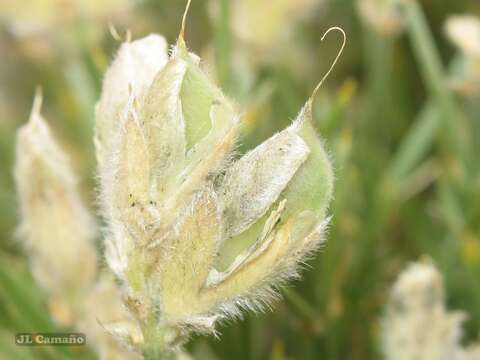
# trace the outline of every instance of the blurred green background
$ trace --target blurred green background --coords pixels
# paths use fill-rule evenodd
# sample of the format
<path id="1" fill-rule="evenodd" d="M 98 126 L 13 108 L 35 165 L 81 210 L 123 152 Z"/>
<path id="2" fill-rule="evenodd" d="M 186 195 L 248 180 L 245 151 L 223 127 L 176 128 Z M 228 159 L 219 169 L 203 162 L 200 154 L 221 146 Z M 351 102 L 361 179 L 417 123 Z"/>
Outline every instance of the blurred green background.
<path id="1" fill-rule="evenodd" d="M 322 34 L 331 26 L 341 26 L 347 34 L 347 46 L 335 70 L 317 96 L 315 104 L 315 123 L 334 161 L 337 179 L 328 243 L 310 263 L 303 279 L 284 290 L 284 300 L 276 304 L 273 313 L 246 315 L 244 320 L 222 324 L 220 339 L 196 337 L 187 348 L 198 359 L 380 359 L 380 319 L 390 285 L 405 265 L 425 254 L 433 258 L 445 277 L 448 308 L 466 311 L 465 342 L 476 340 L 480 325 L 480 92 L 453 90 L 451 79 L 461 68 L 464 56 L 448 40 L 443 27 L 450 15 L 470 13 L 480 17 L 480 2 L 473 0 L 440 1 L 436 0 L 413 1 L 394 9 L 394 20 L 402 23 L 394 34 L 381 21 L 379 12 L 369 19 L 355 0 L 268 0 L 248 11 L 248 6 L 262 1 L 223 0 L 209 1 L 194 0 L 189 14 L 186 37 L 191 50 L 202 56 L 204 67 L 237 103 L 244 115 L 242 150 L 248 149 L 286 125 L 293 119 L 333 60 L 341 44 L 340 34 L 332 33 L 321 43 Z M 71 154 L 84 196 L 94 212 L 95 163 L 92 139 L 95 103 L 99 96 L 103 74 L 119 45 L 107 28 L 110 21 L 122 35 L 129 28 L 136 39 L 154 31 L 175 42 L 186 1 L 172 0 L 116 1 L 46 0 L 19 1 L 1 0 L 0 9 L 0 358 L 95 358 L 87 350 L 14 348 L 12 333 L 23 331 L 56 331 L 45 309 L 43 294 L 32 280 L 23 251 L 15 236 L 17 216 L 13 176 L 15 129 L 27 121 L 36 85 L 43 87 L 44 103 L 42 111 L 64 148 Z"/>

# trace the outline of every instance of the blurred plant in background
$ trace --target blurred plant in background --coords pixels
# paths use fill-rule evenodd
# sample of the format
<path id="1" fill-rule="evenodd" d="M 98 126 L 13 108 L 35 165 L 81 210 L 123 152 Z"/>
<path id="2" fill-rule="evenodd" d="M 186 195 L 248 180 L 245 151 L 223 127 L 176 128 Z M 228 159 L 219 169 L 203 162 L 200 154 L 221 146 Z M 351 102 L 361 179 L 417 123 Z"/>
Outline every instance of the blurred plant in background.
<path id="1" fill-rule="evenodd" d="M 108 0 L 104 1 L 86 0 L 32 0 L 28 2 L 20 2 L 13 0 L 4 0 L 0 5 L 0 15 L 9 32 L 22 41 L 29 41 L 28 47 L 38 50 L 43 46 L 45 51 L 44 55 L 50 55 L 46 52 L 54 50 L 45 47 L 68 39 L 72 32 L 76 31 L 75 27 L 79 26 L 83 27 L 82 31 L 87 40 L 91 42 L 96 40 L 102 33 L 102 23 L 108 20 L 118 20 L 127 15 L 135 0 L 122 0 L 118 1 Z M 64 31 L 58 32 L 59 27 Z"/>
<path id="2" fill-rule="evenodd" d="M 457 15 L 449 18 L 446 23 L 446 33 L 452 42 L 459 48 L 462 53 L 462 57 L 457 69 L 457 73 L 452 76 L 452 86 L 462 94 L 469 96 L 478 96 L 480 93 L 480 17 L 468 15 L 461 16 Z"/>
<path id="3" fill-rule="evenodd" d="M 93 241 L 95 237 L 95 228 L 94 221 L 78 196 L 74 177 L 68 163 L 66 156 L 54 141 L 44 120 L 40 115 L 41 95 L 37 95 L 28 124 L 18 130 L 16 154 L 15 177 L 20 209 L 20 220 L 19 235 L 24 242 L 31 266 L 34 278 L 47 293 L 50 312 L 54 320 L 64 326 L 70 326 L 78 315 L 77 309 L 80 305 L 77 301 L 82 298 L 95 277 L 97 257 Z M 83 271 L 78 273 L 80 266 Z"/>
<path id="4" fill-rule="evenodd" d="M 480 345 L 472 344 L 465 348 L 461 344 L 462 331 L 461 326 L 467 316 L 460 311 L 448 312 L 445 308 L 445 296 L 442 276 L 430 261 L 424 261 L 410 264 L 399 276 L 393 286 L 382 325 L 383 346 L 386 359 L 396 359 L 455 360 L 474 360 L 480 358 Z"/>
<path id="5" fill-rule="evenodd" d="M 393 35 L 398 33 L 403 29 L 404 21 L 403 17 L 401 13 L 400 0 L 358 0 L 358 10 L 360 15 L 367 25 L 371 27 L 374 30 L 385 36 Z"/>
<path id="6" fill-rule="evenodd" d="M 405 264 L 427 253 L 435 262 L 445 281 L 446 307 L 467 313 L 470 317 L 464 323 L 464 341 L 468 344 L 476 339 L 480 328 L 480 167 L 480 105 L 478 91 L 461 91 L 463 84 L 475 85 L 476 55 L 464 45 L 475 47 L 475 25 L 450 32 L 452 16 L 480 17 L 480 4 L 474 0 L 442 1 L 423 0 L 397 1 L 391 13 L 401 26 L 394 36 L 378 30 L 371 22 L 382 24 L 380 14 L 367 19 L 361 4 L 369 0 L 326 0 L 308 6 L 307 15 L 300 9 L 282 20 L 282 28 L 288 29 L 290 36 L 275 35 L 271 42 L 282 45 L 261 56 L 255 47 L 244 46 L 234 31 L 235 1 L 219 0 L 216 6 L 199 1 L 193 1 L 190 17 L 189 45 L 207 60 L 199 65 L 216 77 L 229 96 L 239 100 L 244 126 L 241 154 L 288 125 L 337 52 L 338 42 L 333 35 L 320 43 L 320 36 L 332 25 L 342 25 L 349 37 L 349 45 L 327 86 L 319 92 L 313 113 L 316 127 L 325 139 L 336 165 L 336 191 L 328 245 L 317 259 L 310 262 L 313 268 L 295 288 L 284 292 L 286 300 L 272 313 L 247 317 L 246 321 L 220 327 L 221 341 L 196 338 L 188 347 L 190 354 L 199 359 L 283 359 L 288 357 L 303 359 L 369 359 L 382 357 L 381 317 L 391 285 Z M 47 298 L 44 290 L 37 288 L 27 267 L 22 248 L 13 236 L 18 220 L 13 185 L 14 131 L 27 120 L 34 87 L 41 83 L 45 94 L 44 114 L 62 148 L 70 154 L 73 170 L 78 176 L 80 194 L 89 208 L 93 208 L 93 106 L 99 96 L 102 76 L 117 45 L 109 34 L 108 23 L 112 22 L 121 34 L 129 28 L 135 38 L 154 32 L 165 34 L 170 44 L 175 40 L 184 3 L 172 0 L 145 0 L 127 4 L 127 17 L 117 5 L 100 15 L 82 15 L 68 25 L 60 21 L 49 34 L 35 32 L 35 36 L 49 44 L 40 51 L 35 50 L 35 42 L 25 41 L 11 29 L 16 15 L 10 5 L 1 15 L 0 50 L 2 57 L 0 68 L 0 249 L 0 352 L 9 358 L 93 358 L 90 352 L 56 348 L 20 349 L 12 345 L 12 334 L 19 331 L 58 330 L 45 313 Z M 237 60 L 238 47 L 254 62 Z M 88 35 L 90 25 L 99 30 L 94 37 Z M 26 9 L 29 19 L 36 12 Z"/>
<path id="7" fill-rule="evenodd" d="M 121 304 L 120 292 L 112 278 L 105 275 L 96 281 L 98 260 L 93 242 L 96 231 L 96 225 L 80 199 L 76 186 L 76 181 L 69 164 L 67 156 L 59 147 L 53 138 L 47 124 L 40 114 L 41 95 L 37 93 L 28 123 L 18 130 L 16 145 L 15 179 L 20 209 L 20 221 L 19 236 L 23 241 L 33 277 L 45 293 L 50 315 L 56 325 L 66 328 L 71 327 L 84 332 L 89 339 L 88 344 L 94 348 L 101 359 L 135 359 L 134 354 L 127 355 L 100 326 L 99 321 L 119 321 L 127 316 Z M 131 333 L 138 338 L 138 330 L 132 329 Z"/>

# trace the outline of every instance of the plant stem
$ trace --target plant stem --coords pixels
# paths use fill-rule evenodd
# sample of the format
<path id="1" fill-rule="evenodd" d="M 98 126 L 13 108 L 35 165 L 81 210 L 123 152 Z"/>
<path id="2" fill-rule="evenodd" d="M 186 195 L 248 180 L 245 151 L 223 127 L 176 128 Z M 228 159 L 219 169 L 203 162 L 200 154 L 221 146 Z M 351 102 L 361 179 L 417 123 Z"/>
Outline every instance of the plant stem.
<path id="1" fill-rule="evenodd" d="M 153 319 L 148 322 L 144 328 L 144 338 L 145 344 L 142 352 L 145 360 L 160 360 L 165 359 L 164 353 L 165 349 L 164 342 L 164 332 L 162 328 L 158 325 L 156 319 Z"/>

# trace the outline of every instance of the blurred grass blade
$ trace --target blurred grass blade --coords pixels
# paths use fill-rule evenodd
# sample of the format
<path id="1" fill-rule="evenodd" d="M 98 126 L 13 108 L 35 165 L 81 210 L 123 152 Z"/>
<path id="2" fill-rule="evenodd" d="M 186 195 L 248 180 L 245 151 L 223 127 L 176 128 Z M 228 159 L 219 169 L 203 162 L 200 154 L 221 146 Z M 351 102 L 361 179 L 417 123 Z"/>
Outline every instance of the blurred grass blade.
<path id="1" fill-rule="evenodd" d="M 429 102 L 422 110 L 412 126 L 402 140 L 398 150 L 391 162 L 387 174 L 396 184 L 400 184 L 404 178 L 408 175 L 427 153 L 430 149 L 440 124 L 439 117 L 441 116 L 433 103 Z"/>
<path id="2" fill-rule="evenodd" d="M 52 323 L 47 313 L 41 304 L 40 293 L 30 277 L 25 273 L 24 269 L 13 261 L 4 254 L 0 256 L 0 300 L 5 303 L 10 315 L 12 319 L 13 332 L 54 332 L 58 330 Z M 56 358 L 67 359 L 71 358 L 69 350 L 64 347 L 41 347 L 38 352 L 45 352 L 51 354 L 51 358 Z"/>
<path id="3" fill-rule="evenodd" d="M 410 40 L 413 46 L 414 53 L 417 59 L 425 83 L 442 117 L 442 135 L 447 145 L 450 149 L 458 158 L 465 169 L 467 158 L 467 140 L 465 132 L 460 127 L 459 111 L 453 95 L 448 87 L 442 63 L 439 55 L 431 32 L 429 28 L 423 12 L 420 6 L 416 0 L 402 2 L 408 24 L 407 28 Z"/>
<path id="4" fill-rule="evenodd" d="M 15 345 L 14 340 L 14 335 L 11 333 L 4 330 L 0 330 L 0 359 L 19 360 L 35 360 L 39 356 L 34 356 L 32 348 L 24 347 L 20 348 Z"/>

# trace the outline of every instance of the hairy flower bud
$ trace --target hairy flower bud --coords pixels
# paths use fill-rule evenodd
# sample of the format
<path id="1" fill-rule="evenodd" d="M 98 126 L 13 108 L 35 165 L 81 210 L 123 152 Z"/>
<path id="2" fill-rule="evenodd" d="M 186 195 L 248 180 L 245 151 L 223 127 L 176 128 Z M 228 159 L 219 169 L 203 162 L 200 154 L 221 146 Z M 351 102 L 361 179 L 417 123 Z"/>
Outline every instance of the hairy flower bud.
<path id="1" fill-rule="evenodd" d="M 393 287 L 382 326 L 383 342 L 386 359 L 396 360 L 411 359 L 440 360 L 458 360 L 477 359 L 475 353 L 478 353 L 478 345 L 464 349 L 461 344 L 461 325 L 466 316 L 461 312 L 450 312 L 445 309 L 444 300 L 444 287 L 441 275 L 431 262 L 425 261 L 411 264 L 398 278 Z"/>
<path id="2" fill-rule="evenodd" d="M 132 42 L 127 42 L 123 43 L 118 52 L 119 53 L 106 73 L 103 83 L 103 89 L 101 98 L 96 107 L 96 122 L 95 141 L 97 152 L 97 159 L 100 165 L 105 162 L 105 154 L 109 152 L 110 144 L 113 138 L 113 133 L 118 120 L 125 108 L 129 99 L 130 94 L 137 97 L 142 96 L 147 91 L 154 77 L 157 73 L 165 64 L 167 60 L 167 44 L 164 38 L 159 35 L 153 34 L 145 38 Z"/>
<path id="3" fill-rule="evenodd" d="M 102 277 L 97 281 L 97 256 L 93 241 L 96 233 L 94 221 L 80 198 L 72 170 L 66 155 L 54 140 L 47 124 L 40 114 L 40 95 L 36 96 L 29 123 L 18 130 L 15 175 L 19 200 L 21 222 L 20 233 L 30 260 L 32 273 L 38 284 L 45 290 L 52 318 L 60 325 L 74 328 L 86 334 L 89 344 L 102 360 L 119 359 L 139 359 L 138 355 L 121 348 L 100 326 L 99 321 L 118 321 L 129 317 L 122 305 L 119 290 L 111 278 Z"/>
<path id="4" fill-rule="evenodd" d="M 453 44 L 458 47 L 463 55 L 457 65 L 451 80 L 454 89 L 465 95 L 475 95 L 480 93 L 480 18 L 468 15 L 458 16 L 449 17 L 446 23 L 445 30 L 448 37 Z"/>
<path id="5" fill-rule="evenodd" d="M 451 41 L 463 51 L 468 56 L 476 59 L 480 62 L 480 18 L 470 15 L 464 15 L 462 16 L 458 15 L 456 16 L 451 16 L 446 23 L 446 32 Z"/>
<path id="6" fill-rule="evenodd" d="M 75 320 L 78 300 L 87 290 L 96 275 L 96 255 L 93 241 L 95 233 L 95 226 L 77 191 L 75 180 L 66 155 L 55 142 L 46 123 L 40 114 L 40 95 L 36 96 L 29 123 L 18 130 L 17 141 L 15 175 L 19 200 L 21 224 L 20 233 L 30 259 L 33 274 L 36 280 L 48 294 L 50 308 L 53 318 L 63 325 L 70 325 Z"/>
<path id="7" fill-rule="evenodd" d="M 333 178 L 331 164 L 311 123 L 311 100 L 306 105 L 293 124 L 238 159 L 233 154 L 239 126 L 239 117 L 234 106 L 199 68 L 199 58 L 188 51 L 181 35 L 171 55 L 144 92 L 135 92 L 127 82 L 120 87 L 103 87 L 102 98 L 117 98 L 115 91 L 129 94 L 122 108 L 112 109 L 113 103 L 98 107 L 97 119 L 110 119 L 111 141 L 104 154 L 105 161 L 98 163 L 103 214 L 108 225 L 105 245 L 107 263 L 127 288 L 125 303 L 142 329 L 144 344 L 135 344 L 126 324 L 111 324 L 110 330 L 131 345 L 150 353 L 156 348 L 165 351 L 180 346 L 191 330 L 213 332 L 215 323 L 219 319 L 238 314 L 242 307 L 260 309 L 277 295 L 274 288 L 285 280 L 297 276 L 298 265 L 320 244 L 326 223 L 326 211 L 332 196 Z M 136 66 L 128 69 L 133 79 L 142 68 Z"/>

